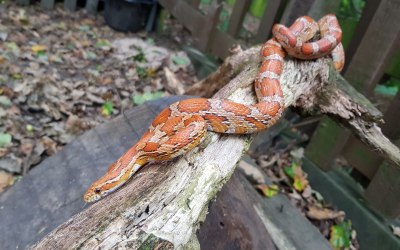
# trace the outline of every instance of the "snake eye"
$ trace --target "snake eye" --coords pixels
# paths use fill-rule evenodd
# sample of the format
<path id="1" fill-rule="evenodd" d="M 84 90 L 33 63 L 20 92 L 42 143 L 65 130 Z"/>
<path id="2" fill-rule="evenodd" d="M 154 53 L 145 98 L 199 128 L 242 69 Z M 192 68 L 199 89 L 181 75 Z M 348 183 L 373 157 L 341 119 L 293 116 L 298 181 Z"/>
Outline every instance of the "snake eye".
<path id="1" fill-rule="evenodd" d="M 100 194 L 101 190 L 98 188 L 97 188 L 93 191 L 97 194 Z"/>

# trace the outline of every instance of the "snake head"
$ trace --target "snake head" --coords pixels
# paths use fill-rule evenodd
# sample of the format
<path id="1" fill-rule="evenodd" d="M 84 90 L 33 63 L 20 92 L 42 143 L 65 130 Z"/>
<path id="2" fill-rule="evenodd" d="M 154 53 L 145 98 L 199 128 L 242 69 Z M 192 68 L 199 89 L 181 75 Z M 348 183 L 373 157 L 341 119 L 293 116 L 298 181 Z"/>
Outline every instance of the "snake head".
<path id="1" fill-rule="evenodd" d="M 125 178 L 116 179 L 111 175 L 107 174 L 102 177 L 92 184 L 86 192 L 83 198 L 85 202 L 94 202 L 104 197 L 118 188 L 123 184 L 125 183 Z"/>
<path id="2" fill-rule="evenodd" d="M 84 196 L 83 198 L 85 202 L 92 202 L 96 201 L 100 199 L 106 195 L 102 195 L 102 193 L 101 189 L 96 187 L 93 184 L 87 191 Z"/>

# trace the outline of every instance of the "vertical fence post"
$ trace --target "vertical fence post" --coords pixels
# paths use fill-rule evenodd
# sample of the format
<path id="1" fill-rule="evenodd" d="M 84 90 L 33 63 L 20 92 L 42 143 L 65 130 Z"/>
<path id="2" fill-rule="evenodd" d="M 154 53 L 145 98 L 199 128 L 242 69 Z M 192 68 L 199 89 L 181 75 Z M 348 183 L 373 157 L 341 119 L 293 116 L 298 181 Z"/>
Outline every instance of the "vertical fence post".
<path id="1" fill-rule="evenodd" d="M 271 35 L 271 29 L 274 23 L 276 23 L 282 12 L 287 1 L 283 0 L 269 0 L 265 9 L 265 11 L 261 19 L 257 34 L 255 37 L 254 42 L 257 43 L 265 42 Z"/>
<path id="2" fill-rule="evenodd" d="M 243 21 L 246 14 L 250 6 L 251 2 L 251 0 L 236 0 L 234 7 L 229 20 L 228 33 L 229 34 L 233 37 L 235 37 L 239 32 L 242 26 Z"/>
<path id="3" fill-rule="evenodd" d="M 86 0 L 86 4 L 85 7 L 88 13 L 93 15 L 97 14 L 97 12 L 99 0 Z"/>
<path id="4" fill-rule="evenodd" d="M 16 0 L 17 4 L 22 5 L 29 5 L 31 2 L 31 0 L 17 0 L 17 2 Z"/>
<path id="5" fill-rule="evenodd" d="M 77 6 L 77 0 L 64 0 L 64 8 L 67 10 L 71 11 L 75 11 Z"/>
<path id="6" fill-rule="evenodd" d="M 391 217 L 400 217 L 400 166 L 395 166 L 385 162 L 380 165 L 378 170 L 371 181 L 365 193 L 366 198 L 370 202 L 372 206 Z M 399 117 L 398 113 L 400 109 L 400 90 L 386 112 L 386 124 L 382 127 L 383 131 L 388 137 L 397 141 L 397 146 L 400 146 L 400 134 Z"/>
<path id="7" fill-rule="evenodd" d="M 358 33 L 355 35 L 364 37 L 361 39 L 357 39 L 360 43 L 344 75 L 347 80 L 359 91 L 366 94 L 371 92 L 378 81 L 382 77 L 384 68 L 390 61 L 390 53 L 393 52 L 400 29 L 400 17 L 398 14 L 400 10 L 400 0 L 384 0 L 379 2 L 378 8 L 375 8 L 373 17 L 371 21 L 363 19 L 369 23 L 368 27 L 363 34 Z M 324 118 L 322 123 L 332 124 L 328 126 L 319 126 L 306 150 L 306 156 L 316 164 L 326 170 L 332 168 L 334 159 L 341 151 L 349 135 L 349 133 L 339 127 L 339 126 L 328 121 L 329 118 Z M 338 140 L 323 147 L 320 146 L 325 143 L 326 138 L 317 135 L 332 133 L 330 131 L 335 131 Z M 376 4 L 377 1 L 367 1 L 367 4 Z"/>
<path id="8" fill-rule="evenodd" d="M 41 0 L 41 2 L 40 3 L 42 8 L 45 9 L 49 10 L 54 8 L 55 0 Z"/>
<path id="9" fill-rule="evenodd" d="M 400 201 L 399 197 L 400 191 L 400 166 L 395 166 L 388 163 L 384 162 L 379 168 L 377 172 L 365 192 L 365 196 L 370 205 L 381 212 L 390 217 L 395 218 L 400 218 Z M 400 140 L 398 140 L 397 145 L 400 146 Z"/>

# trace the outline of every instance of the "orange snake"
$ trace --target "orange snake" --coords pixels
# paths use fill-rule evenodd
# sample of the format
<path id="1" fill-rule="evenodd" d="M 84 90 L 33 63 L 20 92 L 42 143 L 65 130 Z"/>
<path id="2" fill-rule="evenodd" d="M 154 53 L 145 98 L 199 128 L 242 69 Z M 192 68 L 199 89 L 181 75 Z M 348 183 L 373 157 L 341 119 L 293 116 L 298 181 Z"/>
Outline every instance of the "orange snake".
<path id="1" fill-rule="evenodd" d="M 261 49 L 262 63 L 255 81 L 255 91 L 259 102 L 254 105 L 246 105 L 226 100 L 198 98 L 182 100 L 171 105 L 160 113 L 153 121 L 150 127 L 137 143 L 112 164 L 105 175 L 92 184 L 84 196 L 85 202 L 94 202 L 120 187 L 145 164 L 153 162 L 168 160 L 183 154 L 195 147 L 204 139 L 207 130 L 222 133 L 248 134 L 257 132 L 273 125 L 280 117 L 284 108 L 284 99 L 279 80 L 283 67 L 285 52 L 296 58 L 305 59 L 314 59 L 331 54 L 336 70 L 340 71 L 344 64 L 344 52 L 341 43 L 341 37 L 342 33 L 336 17 L 331 13 L 321 18 L 317 23 L 311 18 L 306 16 L 298 18 L 289 28 L 279 24 L 275 24 L 272 29 L 273 37 L 264 44 Z M 315 35 L 318 30 L 320 34 L 320 40 L 309 42 Z"/>

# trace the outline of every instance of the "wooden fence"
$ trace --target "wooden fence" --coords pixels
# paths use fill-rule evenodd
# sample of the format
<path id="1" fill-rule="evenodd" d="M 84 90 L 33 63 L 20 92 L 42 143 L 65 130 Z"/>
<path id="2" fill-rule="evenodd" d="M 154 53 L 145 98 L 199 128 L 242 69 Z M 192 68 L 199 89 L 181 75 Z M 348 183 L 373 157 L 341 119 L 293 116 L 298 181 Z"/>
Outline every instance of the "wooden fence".
<path id="1" fill-rule="evenodd" d="M 243 40 L 238 37 L 243 26 L 243 22 L 252 3 L 252 0 L 236 0 L 231 9 L 227 31 L 222 31 L 218 27 L 222 7 L 221 3 L 211 3 L 206 14 L 200 10 L 200 0 L 159 0 L 159 3 L 190 31 L 197 42 L 196 46 L 202 51 L 223 59 L 229 55 L 229 49 L 235 44 L 239 43 L 245 46 L 265 41 L 269 38 L 272 25 L 277 22 L 288 24 L 293 22 L 296 17 L 303 15 L 309 15 L 317 19 L 327 13 L 338 11 L 340 1 L 294 0 L 269 0 L 259 21 L 257 32 L 249 39 L 250 43 L 244 44 Z M 400 78 L 400 14 L 400 0 L 367 0 L 360 20 L 357 25 L 353 36 L 348 38 L 349 44 L 346 50 L 346 67 L 342 74 L 360 92 L 370 98 L 375 88 L 385 73 Z M 327 171 L 335 167 L 334 161 L 339 155 L 344 156 L 354 169 L 366 177 L 369 181 L 365 188 L 365 197 L 371 205 L 385 214 L 394 217 L 400 217 L 400 166 L 393 166 L 385 162 L 374 152 L 369 149 L 346 130 L 340 127 L 326 116 L 320 122 L 306 150 L 306 156 L 322 169 Z M 387 110 L 383 110 L 385 123 L 382 127 L 383 131 L 388 138 L 400 144 L 400 114 L 400 90 L 388 106 Z M 86 0 L 85 8 L 91 13 L 96 13 L 99 0 Z M 75 10 L 77 6 L 77 0 L 64 0 L 64 7 L 69 10 Z M 54 0 L 40 0 L 42 7 L 50 10 L 54 5 Z M 396 61 L 399 69 L 388 73 L 389 64 L 393 70 Z M 22 4 L 29 4 L 30 0 L 17 0 Z M 348 34 L 352 34 L 351 30 L 346 30 Z"/>

